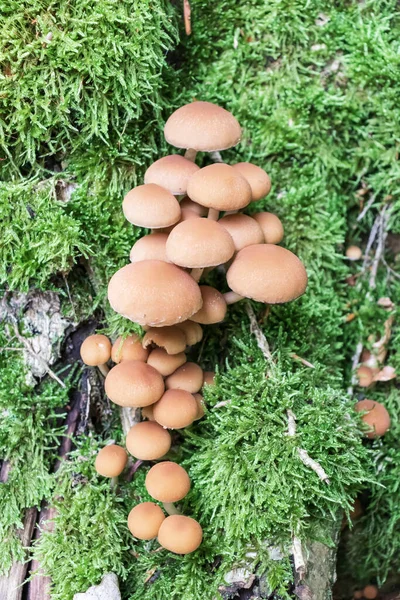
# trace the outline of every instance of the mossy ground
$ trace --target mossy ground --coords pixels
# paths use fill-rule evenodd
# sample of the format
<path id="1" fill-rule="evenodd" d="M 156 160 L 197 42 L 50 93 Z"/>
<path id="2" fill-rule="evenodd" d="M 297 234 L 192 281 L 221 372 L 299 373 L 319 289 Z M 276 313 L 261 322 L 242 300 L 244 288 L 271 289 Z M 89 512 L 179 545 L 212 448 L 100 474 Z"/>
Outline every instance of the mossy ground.
<path id="1" fill-rule="evenodd" d="M 398 506 L 398 392 L 394 383 L 379 383 L 368 395 L 385 403 L 392 415 L 392 432 L 382 440 L 364 443 L 346 390 L 351 376 L 351 362 L 357 343 L 370 344 L 369 335 L 381 336 L 388 311 L 376 305 L 380 296 L 390 296 L 396 308 L 400 301 L 400 281 L 381 263 L 373 290 L 367 273 L 343 260 L 344 248 L 350 243 L 365 245 L 376 215 L 385 205 L 390 213 L 388 232 L 399 235 L 399 40 L 399 14 L 395 1 L 340 2 L 264 0 L 246 2 L 191 0 L 193 36 L 183 37 L 179 8 L 169 3 L 101 0 L 98 4 L 33 1 L 17 5 L 9 0 L 1 10 L 2 64 L 0 103 L 0 139 L 3 151 L 0 209 L 4 226 L 0 278 L 9 289 L 57 289 L 65 300 L 63 310 L 83 320 L 97 312 L 112 334 L 128 331 L 132 325 L 111 314 L 104 300 L 107 279 L 126 260 L 133 241 L 143 233 L 124 222 L 120 203 L 125 191 L 141 180 L 146 165 L 167 150 L 162 138 L 162 121 L 177 106 L 194 98 L 216 102 L 231 110 L 245 129 L 241 145 L 223 155 L 226 161 L 251 160 L 269 171 L 274 185 L 270 196 L 250 209 L 276 211 L 285 225 L 285 245 L 300 255 L 311 277 L 307 295 L 290 305 L 273 308 L 266 319 L 261 305 L 253 305 L 276 361 L 270 378 L 265 379 L 266 363 L 250 334 L 247 313 L 242 305 L 232 308 L 224 324 L 208 328 L 203 347 L 192 354 L 206 368 L 218 367 L 217 387 L 206 394 L 208 409 L 205 419 L 179 437 L 178 459 L 188 468 L 194 485 L 184 509 L 201 520 L 206 538 L 200 552 L 183 558 L 155 551 L 155 544 L 136 544 L 127 534 L 124 518 L 132 505 L 146 495 L 143 485 L 145 466 L 116 493 L 93 472 L 93 454 L 102 441 L 120 436 L 117 414 L 110 429 L 77 439 L 77 449 L 56 475 L 51 473 L 59 433 L 51 414 L 67 404 L 67 393 L 46 379 L 37 390 L 27 388 L 18 353 L 3 353 L 1 403 L 4 419 L 0 431 L 2 458 L 12 461 L 11 476 L 1 489 L 2 565 L 6 568 L 23 553 L 15 535 L 25 509 L 53 496 L 58 513 L 54 532 L 45 534 L 34 552 L 53 580 L 53 598 L 65 600 L 99 580 L 106 571 L 113 570 L 120 576 L 124 598 L 212 600 L 230 568 L 241 564 L 250 547 L 258 574 L 266 571 L 270 589 L 284 598 L 294 577 L 289 559 L 271 561 L 267 547 L 272 544 L 287 552 L 293 532 L 303 539 L 327 537 L 330 521 L 349 511 L 357 492 L 368 490 L 367 508 L 348 544 L 344 565 L 356 586 L 383 581 L 399 569 L 400 516 Z M 294 443 L 300 443 L 325 469 L 332 483 L 328 487 L 297 459 Z M 286 436 L 288 407 L 297 415 L 297 440 Z M 400 337 L 395 326 L 389 344 L 389 362 L 400 371 L 399 359 L 392 355 Z M 356 221 L 361 204 L 373 197 L 373 205 L 360 223 Z M 396 251 L 389 248 L 385 256 L 390 267 L 396 269 Z M 293 359 L 293 353 L 314 364 L 314 370 Z M 357 275 L 356 285 L 349 285 L 349 275 Z M 215 405 L 228 399 L 231 403 L 214 410 Z M 68 184 L 73 195 L 62 195 Z M 68 281 L 73 308 L 65 289 Z"/>

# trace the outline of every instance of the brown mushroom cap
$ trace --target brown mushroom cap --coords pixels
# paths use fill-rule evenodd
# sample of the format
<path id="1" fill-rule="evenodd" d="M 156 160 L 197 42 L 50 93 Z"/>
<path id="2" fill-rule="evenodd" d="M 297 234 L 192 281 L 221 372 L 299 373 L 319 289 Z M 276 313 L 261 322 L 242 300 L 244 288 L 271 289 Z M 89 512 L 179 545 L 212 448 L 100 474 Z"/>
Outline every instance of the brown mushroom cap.
<path id="1" fill-rule="evenodd" d="M 203 385 L 215 385 L 215 372 L 213 371 L 204 371 L 203 380 Z"/>
<path id="2" fill-rule="evenodd" d="M 206 217 L 208 213 L 208 212 L 207 208 L 197 203 L 192 200 L 187 196 L 186 195 L 180 203 L 181 209 L 182 210 L 187 209 L 193 211 L 191 212 L 195 212 L 198 216 L 202 217 Z"/>
<path id="3" fill-rule="evenodd" d="M 125 338 L 121 337 L 117 338 L 112 347 L 111 356 L 112 361 L 117 364 L 124 360 L 130 360 L 146 362 L 149 354 L 149 351 L 143 348 L 139 336 L 135 335 L 130 335 Z"/>
<path id="4" fill-rule="evenodd" d="M 150 354 L 148 360 L 148 364 L 155 368 L 162 376 L 166 377 L 170 375 L 178 368 L 185 363 L 187 359 L 186 355 L 182 352 L 178 354 L 172 355 L 168 355 L 164 349 L 160 348 L 155 348 Z"/>
<path id="5" fill-rule="evenodd" d="M 283 226 L 280 220 L 277 216 L 272 213 L 268 212 L 254 213 L 252 217 L 259 225 L 263 233 L 265 243 L 270 244 L 277 244 L 281 242 L 283 238 L 284 234 Z"/>
<path id="6" fill-rule="evenodd" d="M 239 295 L 269 304 L 276 304 L 290 301 L 300 296 L 305 292 L 307 285 L 307 274 L 303 264 L 293 253 L 282 247 L 270 244 L 248 246 L 241 250 L 236 256 L 227 273 L 227 281 L 230 288 Z"/>
<path id="7" fill-rule="evenodd" d="M 144 348 L 148 348 L 154 346 L 164 348 L 168 354 L 173 355 L 184 351 L 186 347 L 186 337 L 183 331 L 176 326 L 170 326 L 168 327 L 150 328 L 145 335 L 142 343 Z"/>
<path id="8" fill-rule="evenodd" d="M 364 587 L 363 592 L 363 596 L 368 600 L 374 600 L 378 595 L 379 591 L 376 585 L 368 585 Z"/>
<path id="9" fill-rule="evenodd" d="M 114 444 L 110 444 L 102 448 L 98 453 L 95 460 L 95 470 L 101 475 L 105 477 L 117 477 L 125 468 L 128 458 L 125 449 L 118 445 Z"/>
<path id="10" fill-rule="evenodd" d="M 271 188 L 271 181 L 269 175 L 261 168 L 249 162 L 240 162 L 231 166 L 240 173 L 248 182 L 251 188 L 252 194 L 252 201 L 256 201 L 268 195 Z"/>
<path id="11" fill-rule="evenodd" d="M 346 256 L 348 259 L 353 261 L 360 260 L 362 256 L 362 251 L 360 247 L 352 245 L 354 246 L 349 246 L 346 250 Z"/>
<path id="12" fill-rule="evenodd" d="M 238 251 L 245 247 L 250 245 L 259 244 L 264 242 L 264 236 L 261 228 L 255 220 L 248 216 L 243 214 L 235 214 L 231 215 L 226 215 L 217 222 L 224 227 L 232 237 L 236 251 Z"/>
<path id="13" fill-rule="evenodd" d="M 154 233 L 141 237 L 132 247 L 130 254 L 130 261 L 133 263 L 145 260 L 160 260 L 165 262 L 169 262 L 166 253 L 166 242 L 168 237 L 168 233 Z"/>
<path id="14" fill-rule="evenodd" d="M 201 545 L 203 533 L 200 524 L 195 520 L 189 517 L 181 515 L 171 515 L 164 520 L 158 532 L 158 542 L 166 549 L 177 554 L 188 554 L 196 550 Z"/>
<path id="15" fill-rule="evenodd" d="M 202 395 L 198 393 L 195 393 L 194 395 L 195 401 L 196 399 L 197 407 L 198 411 L 196 416 L 195 421 L 200 420 L 205 414 L 205 407 L 204 400 Z"/>
<path id="16" fill-rule="evenodd" d="M 358 412 L 368 411 L 362 418 L 363 422 L 367 424 L 373 430 L 365 434 L 369 438 L 375 438 L 384 435 L 390 427 L 390 416 L 385 406 L 373 400 L 366 399 L 356 403 L 355 410 Z"/>
<path id="17" fill-rule="evenodd" d="M 164 130 L 164 134 L 167 142 L 176 147 L 186 149 L 190 148 L 199 151 L 208 152 L 226 149 L 236 145 L 240 141 L 241 135 L 240 125 L 232 114 L 219 106 L 208 102 L 197 101 L 181 107 L 172 114 L 167 121 Z"/>
<path id="18" fill-rule="evenodd" d="M 191 317 L 191 320 L 203 324 L 212 324 L 220 322 L 226 317 L 227 305 L 224 296 L 216 289 L 210 286 L 202 285 L 200 286 L 203 302 L 202 308 Z"/>
<path id="19" fill-rule="evenodd" d="M 154 229 L 167 227 L 178 222 L 181 215 L 181 210 L 178 202 L 174 196 L 167 190 L 160 186 L 155 184 L 145 184 L 132 189 L 124 198 L 122 206 L 125 217 L 131 223 L 137 226 L 145 227 Z"/>
<path id="20" fill-rule="evenodd" d="M 143 460 L 155 460 L 160 458 L 168 452 L 171 446 L 171 435 L 162 426 L 157 423 L 148 421 L 135 424 L 129 431 L 126 438 L 126 445 L 128 452 L 138 459 Z"/>
<path id="21" fill-rule="evenodd" d="M 128 528 L 134 537 L 143 540 L 149 540 L 157 537 L 161 525 L 165 518 L 165 516 L 160 506 L 152 502 L 145 502 L 135 506 L 130 512 L 128 518 Z"/>
<path id="22" fill-rule="evenodd" d="M 154 162 L 147 170 L 144 176 L 144 180 L 145 184 L 156 184 L 166 189 L 173 195 L 180 195 L 186 193 L 188 180 L 199 168 L 196 164 L 180 155 L 168 155 Z"/>
<path id="23" fill-rule="evenodd" d="M 222 225 L 215 221 L 204 218 L 195 218 L 180 223 L 173 229 L 168 238 L 166 246 L 167 255 L 170 261 L 180 266 L 190 268 L 200 268 L 219 265 L 229 260 L 232 256 L 235 250 L 233 241 L 230 235 Z"/>
<path id="24" fill-rule="evenodd" d="M 157 464 L 152 467 L 147 474 L 145 482 L 146 489 L 150 495 L 158 501 L 167 503 L 176 502 L 180 500 L 186 496 L 190 489 L 190 480 L 188 475 L 184 468 L 173 462 L 165 461 Z"/>
<path id="25" fill-rule="evenodd" d="M 186 321 L 175 325 L 185 333 L 187 346 L 192 346 L 199 342 L 203 337 L 203 330 L 199 324 L 192 321 Z"/>
<path id="26" fill-rule="evenodd" d="M 198 412 L 197 404 L 192 394 L 182 389 L 169 389 L 164 394 L 160 400 L 154 405 L 153 412 L 154 417 L 157 422 L 164 427 L 172 429 L 181 429 L 192 424 L 196 417 Z"/>
<path id="27" fill-rule="evenodd" d="M 190 275 L 174 265 L 159 260 L 147 260 L 127 265 L 115 273 L 109 282 L 108 291 L 109 302 L 115 311 L 129 319 L 142 325 L 161 327 L 170 325 L 187 320 L 193 314 L 198 311 L 202 304 L 201 293 L 198 285 Z"/>
<path id="28" fill-rule="evenodd" d="M 369 387 L 372 383 L 374 378 L 374 374 L 371 368 L 367 366 L 363 365 L 362 365 L 357 369 L 358 385 L 361 387 Z"/>
<path id="29" fill-rule="evenodd" d="M 82 360 L 86 365 L 93 366 L 98 366 L 106 363 L 111 358 L 111 342 L 105 335 L 95 334 L 87 337 L 83 342 L 80 349 L 80 352 Z"/>
<path id="30" fill-rule="evenodd" d="M 188 185 L 188 194 L 191 199 L 205 207 L 212 208 L 222 211 L 240 210 L 249 204 L 251 200 L 251 188 L 247 181 L 232 167 L 224 163 L 216 163 L 205 167 L 196 172 L 190 179 Z"/>
<path id="31" fill-rule="evenodd" d="M 165 384 L 167 390 L 172 389 L 179 389 L 184 390 L 193 394 L 197 392 L 201 389 L 203 382 L 203 371 L 200 366 L 192 362 L 187 362 L 182 366 L 180 367 L 166 379 Z"/>
<path id="32" fill-rule="evenodd" d="M 155 421 L 153 413 L 153 409 L 154 405 L 150 405 L 146 407 L 142 407 L 141 412 L 142 418 L 144 418 L 149 419 L 147 420 L 153 422 Z"/>
<path id="33" fill-rule="evenodd" d="M 112 368 L 105 379 L 105 391 L 110 400 L 119 406 L 132 407 L 143 407 L 157 402 L 163 394 L 165 388 L 163 379 L 158 371 L 148 364 L 138 361 L 129 361 L 125 360 Z"/>

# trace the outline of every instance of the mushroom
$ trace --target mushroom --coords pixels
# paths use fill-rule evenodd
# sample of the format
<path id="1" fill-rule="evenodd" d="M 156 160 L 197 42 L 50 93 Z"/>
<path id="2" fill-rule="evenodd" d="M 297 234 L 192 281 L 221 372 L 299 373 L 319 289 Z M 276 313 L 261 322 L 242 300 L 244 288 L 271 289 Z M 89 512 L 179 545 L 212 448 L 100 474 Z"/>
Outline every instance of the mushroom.
<path id="1" fill-rule="evenodd" d="M 386 408 L 378 402 L 369 399 L 365 399 L 356 403 L 355 408 L 356 412 L 362 412 L 367 411 L 362 418 L 363 422 L 370 427 L 370 431 L 365 434 L 370 439 L 382 436 L 387 432 L 390 427 L 391 423 L 389 414 Z"/>
<path id="2" fill-rule="evenodd" d="M 111 444 L 102 448 L 98 453 L 95 460 L 95 468 L 97 473 L 105 477 L 111 478 L 111 484 L 113 488 L 116 485 L 118 476 L 122 473 L 127 463 L 128 457 L 124 448 L 116 444 Z"/>
<path id="3" fill-rule="evenodd" d="M 111 342 L 105 335 L 95 334 L 87 337 L 83 342 L 80 349 L 80 354 L 83 362 L 89 366 L 97 366 L 105 378 L 110 370 L 106 363 L 107 363 L 111 356 Z"/>
<path id="4" fill-rule="evenodd" d="M 169 191 L 158 185 L 154 184 L 145 184 L 132 189 L 125 197 L 122 205 L 124 215 L 129 222 L 137 226 L 155 229 L 166 227 L 173 225 L 178 222 L 181 216 L 181 210 L 178 201 Z"/>
<path id="5" fill-rule="evenodd" d="M 190 490 L 190 479 L 185 469 L 176 463 L 168 461 L 164 461 L 156 464 L 148 471 L 145 481 L 145 486 L 149 494 L 155 499 L 166 504 L 167 506 L 184 498 Z"/>
<path id="6" fill-rule="evenodd" d="M 264 242 L 264 237 L 262 229 L 256 221 L 247 215 L 241 214 L 233 214 L 224 216 L 217 222 L 224 227 L 232 237 L 236 252 L 249 245 L 260 244 Z"/>
<path id="7" fill-rule="evenodd" d="M 182 352 L 178 354 L 172 355 L 168 355 L 164 349 L 160 348 L 155 348 L 150 354 L 148 360 L 148 364 L 155 368 L 162 376 L 166 377 L 170 375 L 178 368 L 185 363 L 187 359 L 186 355 Z"/>
<path id="8" fill-rule="evenodd" d="M 165 518 L 165 516 L 160 506 L 152 502 L 145 502 L 135 506 L 130 512 L 128 518 L 128 527 L 133 536 L 141 540 L 150 540 L 156 538 L 160 527 Z"/>
<path id="9" fill-rule="evenodd" d="M 154 422 L 155 421 L 153 413 L 153 411 L 154 403 L 153 405 L 149 405 L 145 407 L 142 407 L 141 412 L 142 417 L 148 419 L 148 421 Z"/>
<path id="10" fill-rule="evenodd" d="M 135 424 L 129 431 L 126 438 L 126 445 L 128 452 L 136 458 L 142 460 L 156 460 L 164 456 L 169 450 L 171 446 L 171 435 L 162 426 L 155 422 L 148 421 Z"/>
<path id="11" fill-rule="evenodd" d="M 251 188 L 253 202 L 258 200 L 268 195 L 271 188 L 271 180 L 268 174 L 261 168 L 249 162 L 240 162 L 231 166 L 243 177 L 247 180 Z"/>
<path id="12" fill-rule="evenodd" d="M 368 585 L 364 587 L 363 592 L 363 596 L 368 600 L 374 600 L 378 595 L 379 591 L 376 585 Z"/>
<path id="13" fill-rule="evenodd" d="M 357 369 L 358 385 L 361 387 L 369 387 L 373 382 L 374 378 L 374 374 L 371 368 L 367 366 L 363 365 L 362 365 Z"/>
<path id="14" fill-rule="evenodd" d="M 110 400 L 116 404 L 123 407 L 143 407 L 155 403 L 162 397 L 165 388 L 163 378 L 157 370 L 148 364 L 138 361 L 124 361 L 113 367 L 110 371 L 105 380 L 105 391 Z"/>
<path id="15" fill-rule="evenodd" d="M 142 325 L 161 327 L 175 324 L 188 319 L 201 308 L 202 302 L 200 289 L 192 277 L 177 266 L 158 260 L 147 260 L 127 265 L 115 273 L 109 282 L 108 291 L 108 299 L 113 309 L 127 318 Z"/>
<path id="16" fill-rule="evenodd" d="M 203 533 L 200 524 L 195 520 L 189 517 L 181 515 L 170 515 L 162 523 L 158 533 L 158 541 L 162 547 L 176 554 L 188 554 L 196 550 L 201 545 Z"/>
<path id="17" fill-rule="evenodd" d="M 156 184 L 168 190 L 171 194 L 176 195 L 186 194 L 188 180 L 199 168 L 195 163 L 179 155 L 168 155 L 154 162 L 145 172 L 144 179 L 145 184 Z"/>
<path id="18" fill-rule="evenodd" d="M 216 289 L 210 286 L 202 285 L 200 287 L 202 296 L 203 304 L 200 310 L 193 315 L 192 314 L 191 320 L 202 324 L 214 324 L 222 321 L 225 317 L 227 309 L 227 304 L 223 294 L 222 294 Z"/>
<path id="19" fill-rule="evenodd" d="M 362 250 L 358 247 L 354 245 L 353 246 L 349 246 L 346 250 L 346 256 L 349 260 L 354 261 L 360 260 L 362 256 Z"/>
<path id="20" fill-rule="evenodd" d="M 207 216 L 208 212 L 207 208 L 200 205 L 192 200 L 187 196 L 186 195 L 180 203 L 181 209 L 182 210 L 188 209 L 194 212 L 198 215 L 198 216 L 203 217 Z"/>
<path id="21" fill-rule="evenodd" d="M 227 281 L 229 286 L 234 293 L 229 292 L 223 296 L 229 305 L 246 297 L 261 302 L 271 304 L 284 303 L 295 299 L 305 292 L 307 285 L 307 274 L 303 264 L 296 255 L 284 248 L 270 244 L 248 246 L 238 252 L 227 273 Z"/>
<path id="22" fill-rule="evenodd" d="M 175 325 L 185 333 L 187 346 L 191 346 L 196 344 L 202 340 L 203 336 L 203 330 L 199 324 L 192 321 L 186 321 Z"/>
<path id="23" fill-rule="evenodd" d="M 159 347 L 164 348 L 168 355 L 173 355 L 184 351 L 186 347 L 186 337 L 183 331 L 182 331 L 176 326 L 167 326 L 169 327 L 150 328 L 144 336 L 142 344 L 145 349 L 156 346 Z"/>
<path id="24" fill-rule="evenodd" d="M 236 145 L 240 141 L 241 135 L 240 125 L 232 114 L 219 106 L 208 102 L 198 101 L 179 107 L 168 119 L 164 128 L 164 134 L 167 142 L 176 147 L 186 149 L 185 158 L 194 161 L 198 151 L 206 152 L 221 151 Z"/>
<path id="25" fill-rule="evenodd" d="M 204 408 L 205 408 L 203 396 L 198 393 L 194 393 L 196 394 L 193 394 L 197 404 L 197 415 L 195 419 L 195 421 L 199 420 L 205 415 L 205 411 Z"/>
<path id="26" fill-rule="evenodd" d="M 203 386 L 206 385 L 215 385 L 215 372 L 213 371 L 204 371 L 203 378 Z"/>
<path id="27" fill-rule="evenodd" d="M 149 350 L 143 348 L 139 336 L 133 334 L 125 338 L 121 337 L 117 338 L 112 347 L 111 356 L 112 361 L 117 364 L 124 360 L 130 360 L 146 362 L 149 354 Z"/>
<path id="28" fill-rule="evenodd" d="M 130 261 L 133 263 L 145 260 L 158 260 L 166 262 L 169 262 L 166 253 L 166 242 L 168 237 L 168 233 L 157 233 L 159 232 L 144 236 L 135 242 L 130 252 Z"/>
<path id="29" fill-rule="evenodd" d="M 172 389 L 179 389 L 184 390 L 193 394 L 197 392 L 201 389 L 203 382 L 203 371 L 200 366 L 192 362 L 187 362 L 179 368 L 165 380 L 165 385 L 167 390 Z"/>
<path id="30" fill-rule="evenodd" d="M 153 406 L 153 414 L 156 422 L 166 428 L 173 429 L 181 429 L 192 424 L 198 414 L 198 409 L 196 401 L 191 393 L 182 389 L 168 389 L 163 395 L 159 401 Z"/>
<path id="31" fill-rule="evenodd" d="M 275 214 L 268 212 L 260 212 L 252 215 L 252 217 L 259 225 L 263 233 L 265 243 L 270 244 L 279 244 L 282 240 L 284 235 L 284 231 L 283 226 L 279 218 Z"/>

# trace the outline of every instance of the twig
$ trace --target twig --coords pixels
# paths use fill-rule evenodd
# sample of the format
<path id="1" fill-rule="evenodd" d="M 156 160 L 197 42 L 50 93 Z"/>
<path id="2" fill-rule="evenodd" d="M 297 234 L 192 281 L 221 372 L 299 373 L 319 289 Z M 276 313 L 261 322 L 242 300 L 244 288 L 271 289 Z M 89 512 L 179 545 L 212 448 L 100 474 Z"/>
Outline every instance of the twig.
<path id="1" fill-rule="evenodd" d="M 373 204 L 376 198 L 375 194 L 374 196 L 373 194 L 370 199 L 369 199 L 367 203 L 364 207 L 362 211 L 358 216 L 356 221 L 359 222 L 363 219 L 366 214 Z"/>
<path id="2" fill-rule="evenodd" d="M 64 273 L 62 275 L 66 288 L 69 300 L 71 305 L 75 320 L 76 324 L 78 322 L 78 318 L 75 309 L 70 291 L 69 285 Z"/>
<path id="3" fill-rule="evenodd" d="M 356 369 L 360 361 L 361 354 L 363 349 L 363 344 L 360 340 L 357 344 L 355 352 L 352 358 L 352 373 L 351 384 L 348 388 L 347 392 L 350 396 L 354 393 L 353 392 L 354 385 L 356 385 L 357 381 Z"/>
<path id="4" fill-rule="evenodd" d="M 267 361 L 273 363 L 273 359 L 270 350 L 268 342 L 264 334 L 258 325 L 256 317 L 250 302 L 246 302 L 245 305 L 246 311 L 250 321 L 250 331 L 255 337 L 259 348 L 263 354 Z"/>
<path id="5" fill-rule="evenodd" d="M 363 272 L 366 268 L 368 264 L 369 259 L 369 255 L 377 234 L 378 232 L 380 221 L 380 215 L 378 215 L 375 220 L 370 232 L 369 239 L 368 237 L 367 245 L 365 250 L 364 259 L 362 267 Z"/>
<path id="6" fill-rule="evenodd" d="M 379 264 L 383 254 L 384 250 L 385 243 L 388 232 L 387 231 L 388 218 L 387 211 L 388 207 L 386 204 L 382 209 L 379 220 L 379 229 L 378 242 L 377 247 L 372 265 L 370 278 L 369 283 L 369 287 L 374 290 L 376 286 L 376 277 Z"/>
<path id="7" fill-rule="evenodd" d="M 227 405 L 231 403 L 231 400 L 226 400 L 218 403 L 214 406 L 214 410 Z"/>
<path id="8" fill-rule="evenodd" d="M 308 467 L 316 473 L 320 480 L 328 484 L 330 483 L 329 479 L 326 473 L 321 465 L 316 461 L 310 457 L 306 450 L 301 448 L 297 447 L 297 452 L 300 458 L 304 465 Z M 293 412 L 289 409 L 287 410 L 288 424 L 288 436 L 293 438 L 296 434 L 296 418 Z"/>
<path id="9" fill-rule="evenodd" d="M 389 272 L 395 277 L 399 279 L 400 279 L 400 274 L 398 273 L 393 269 L 389 266 L 385 258 L 382 256 L 381 260 Z"/>
<path id="10" fill-rule="evenodd" d="M 302 548 L 301 540 L 293 533 L 292 544 L 292 548 L 295 568 L 296 572 L 299 576 L 300 580 L 303 579 L 304 575 L 306 571 L 306 565 L 303 553 Z"/>
<path id="11" fill-rule="evenodd" d="M 311 363 L 310 362 L 294 353 L 290 353 L 289 356 L 295 360 L 299 361 L 300 362 L 304 365 L 310 368 L 315 368 L 315 366 Z"/>
<path id="12" fill-rule="evenodd" d="M 191 34 L 191 9 L 190 5 L 189 0 L 183 0 L 183 11 L 184 17 L 185 31 L 188 36 Z"/>

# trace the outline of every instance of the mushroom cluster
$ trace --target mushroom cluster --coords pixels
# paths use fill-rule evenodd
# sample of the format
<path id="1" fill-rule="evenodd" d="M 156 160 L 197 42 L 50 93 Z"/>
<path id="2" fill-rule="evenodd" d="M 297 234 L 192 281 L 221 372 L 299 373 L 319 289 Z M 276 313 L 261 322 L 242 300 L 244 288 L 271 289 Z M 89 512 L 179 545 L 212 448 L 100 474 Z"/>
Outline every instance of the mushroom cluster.
<path id="1" fill-rule="evenodd" d="M 164 459 L 171 446 L 171 430 L 187 427 L 204 415 L 203 397 L 200 393 L 203 383 L 213 383 L 213 373 L 204 373 L 198 364 L 187 362 L 185 350 L 203 339 L 202 326 L 224 321 L 228 305 L 247 298 L 269 304 L 285 303 L 303 295 L 307 285 L 307 272 L 297 256 L 279 245 L 283 238 L 283 227 L 279 218 L 270 212 L 260 212 L 249 216 L 239 212 L 267 195 L 271 188 L 270 178 L 262 168 L 247 162 L 230 165 L 221 162 L 219 152 L 236 145 L 241 138 L 241 128 L 232 114 L 220 107 L 207 102 L 194 102 L 177 109 L 166 122 L 164 133 L 168 143 L 185 150 L 185 155 L 168 155 L 154 162 L 146 171 L 143 183 L 127 193 L 122 206 L 125 217 L 133 225 L 148 228 L 151 232 L 135 242 L 130 253 L 130 262 L 115 273 L 109 282 L 108 299 L 114 311 L 143 327 L 145 334 L 142 340 L 134 336 L 116 341 L 109 352 L 115 365 L 106 376 L 105 389 L 110 400 L 122 407 L 139 407 L 145 420 L 133 426 L 126 438 L 127 451 L 138 460 L 159 461 L 147 473 L 146 488 L 152 497 L 163 504 L 169 515 L 166 519 L 160 505 L 149 502 L 140 504 L 131 509 L 128 524 L 133 535 L 140 539 L 151 539 L 157 536 L 160 544 L 171 551 L 184 554 L 195 550 L 202 541 L 202 529 L 195 520 L 177 513 L 172 503 L 181 500 L 189 491 L 190 481 L 186 471 L 178 465 Z M 230 291 L 224 293 L 213 287 L 199 283 L 203 275 L 218 267 L 224 271 Z M 105 368 L 105 352 L 90 353 L 87 339 L 82 347 L 82 359 L 89 364 Z M 217 153 L 217 162 L 201 168 L 194 162 L 198 152 Z M 97 336 L 91 336 L 103 351 L 108 344 Z M 116 468 L 102 470 L 113 473 L 121 467 Z"/>

